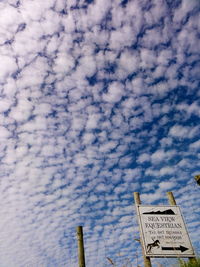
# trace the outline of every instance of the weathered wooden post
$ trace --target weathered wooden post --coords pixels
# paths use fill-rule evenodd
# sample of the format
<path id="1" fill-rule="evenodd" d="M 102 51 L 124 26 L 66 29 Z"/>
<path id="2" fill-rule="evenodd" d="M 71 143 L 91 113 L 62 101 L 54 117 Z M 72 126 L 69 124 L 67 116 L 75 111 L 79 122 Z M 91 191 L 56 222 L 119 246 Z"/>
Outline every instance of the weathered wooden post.
<path id="1" fill-rule="evenodd" d="M 143 246 L 141 234 L 140 235 L 140 241 L 142 248 L 143 257 L 144 261 L 144 266 L 146 267 L 150 267 L 152 266 L 151 263 L 150 257 L 146 257 L 145 254 Z M 135 204 L 136 206 L 141 204 L 141 202 L 140 197 L 138 192 L 134 192 L 134 198 Z"/>
<path id="2" fill-rule="evenodd" d="M 167 194 L 168 200 L 170 205 L 177 205 L 174 197 L 172 192 L 167 192 Z"/>
<path id="3" fill-rule="evenodd" d="M 83 235 L 83 231 L 82 226 L 79 226 L 76 228 L 77 232 L 78 248 L 78 255 L 79 267 L 85 267 L 85 262 L 84 247 Z"/>
<path id="4" fill-rule="evenodd" d="M 167 194 L 168 200 L 170 205 L 177 205 L 176 201 L 172 192 L 167 192 Z M 196 258 L 195 257 L 191 257 L 189 258 L 188 258 L 190 262 L 193 262 L 191 263 L 196 262 Z"/>

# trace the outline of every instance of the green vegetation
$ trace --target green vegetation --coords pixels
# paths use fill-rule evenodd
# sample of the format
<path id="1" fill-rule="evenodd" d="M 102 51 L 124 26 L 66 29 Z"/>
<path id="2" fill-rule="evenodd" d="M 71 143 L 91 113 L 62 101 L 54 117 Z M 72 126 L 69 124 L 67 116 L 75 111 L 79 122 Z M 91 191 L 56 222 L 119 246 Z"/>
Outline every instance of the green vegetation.
<path id="1" fill-rule="evenodd" d="M 183 260 L 179 260 L 179 266 L 182 267 L 200 267 L 200 258 L 195 259 L 197 260 L 193 260 L 187 261 L 187 262 Z"/>
<path id="2" fill-rule="evenodd" d="M 195 259 L 197 260 L 193 259 L 192 259 L 188 261 L 187 261 L 180 259 L 178 260 L 178 264 L 172 266 L 181 267 L 200 267 L 200 258 Z M 137 266 L 137 267 L 141 265 L 135 265 L 131 264 L 130 260 L 127 259 L 127 263 L 126 261 L 122 266 L 119 267 L 130 267 Z M 107 259 L 109 263 L 110 266 L 117 267 L 117 266 L 113 260 L 111 258 L 107 257 Z M 167 266 L 165 265 L 159 264 L 159 266 Z"/>

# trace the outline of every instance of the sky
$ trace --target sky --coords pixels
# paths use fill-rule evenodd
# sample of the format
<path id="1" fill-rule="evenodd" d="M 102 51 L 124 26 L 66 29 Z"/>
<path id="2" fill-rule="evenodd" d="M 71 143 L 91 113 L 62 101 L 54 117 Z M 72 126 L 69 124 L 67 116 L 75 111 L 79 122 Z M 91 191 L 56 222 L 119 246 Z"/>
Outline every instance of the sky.
<path id="1" fill-rule="evenodd" d="M 142 265 L 140 244 L 134 239 L 139 237 L 137 218 L 134 205 L 133 192 L 139 192 L 143 204 L 160 205 L 168 204 L 166 192 L 172 191 L 183 213 L 195 251 L 200 254 L 200 211 L 199 198 L 200 190 L 193 177 L 200 172 L 200 92 L 199 88 L 200 68 L 199 46 L 200 4 L 199 0 L 67 0 L 0 0 L 0 177 L 0 267 L 77 267 L 77 251 L 76 226 L 83 225 L 87 267 L 106 267 L 111 266 L 106 257 L 110 258 L 120 267 L 126 262 L 128 267 L 138 262 Z M 167 267 L 172 261 L 168 259 L 153 259 L 154 264 L 161 262 Z"/>

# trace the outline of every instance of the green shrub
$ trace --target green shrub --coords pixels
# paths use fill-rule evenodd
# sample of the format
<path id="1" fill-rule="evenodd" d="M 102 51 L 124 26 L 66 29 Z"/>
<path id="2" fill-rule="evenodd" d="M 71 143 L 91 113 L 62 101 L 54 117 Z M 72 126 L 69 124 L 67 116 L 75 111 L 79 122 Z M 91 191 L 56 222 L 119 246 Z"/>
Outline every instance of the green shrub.
<path id="1" fill-rule="evenodd" d="M 192 260 L 185 262 L 187 261 L 181 260 L 179 260 L 179 266 L 182 267 L 200 267 L 200 258 L 196 259 L 197 260 L 194 259 L 190 259 Z"/>

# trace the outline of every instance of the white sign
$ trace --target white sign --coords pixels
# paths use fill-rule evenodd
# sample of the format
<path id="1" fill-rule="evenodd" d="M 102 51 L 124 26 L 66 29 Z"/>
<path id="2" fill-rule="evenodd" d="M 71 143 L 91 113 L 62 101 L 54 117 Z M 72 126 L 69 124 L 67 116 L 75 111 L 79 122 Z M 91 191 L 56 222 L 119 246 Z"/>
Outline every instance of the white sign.
<path id="1" fill-rule="evenodd" d="M 180 208 L 177 206 L 150 206 L 138 205 L 137 210 L 139 218 L 139 222 L 141 234 L 145 255 L 151 257 L 193 257 L 195 256 L 189 236 L 187 232 L 186 227 L 181 214 Z"/>

